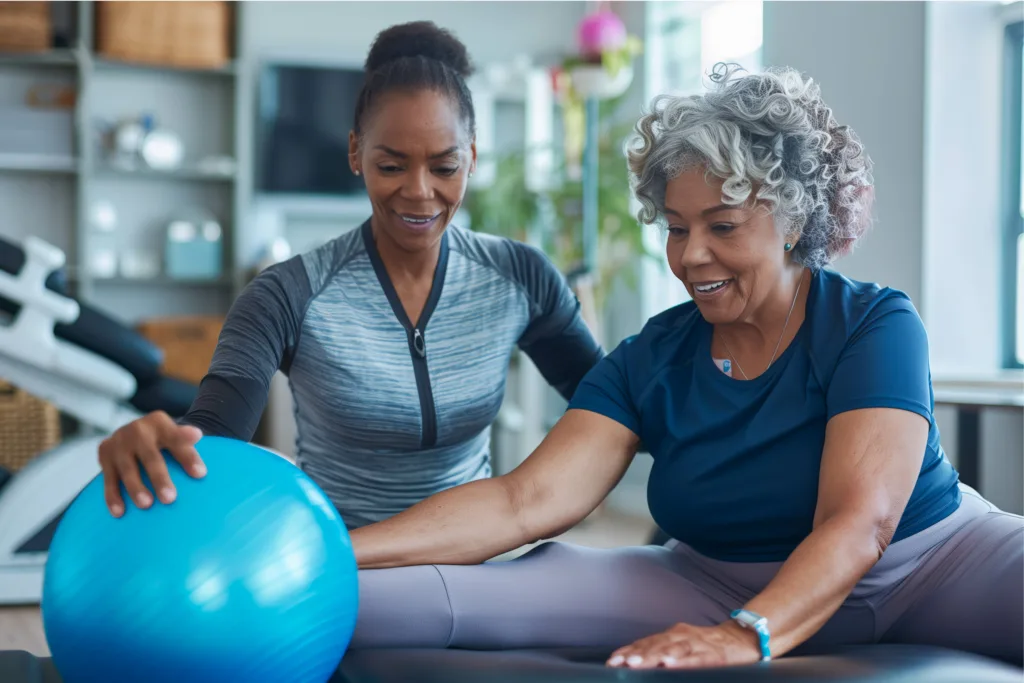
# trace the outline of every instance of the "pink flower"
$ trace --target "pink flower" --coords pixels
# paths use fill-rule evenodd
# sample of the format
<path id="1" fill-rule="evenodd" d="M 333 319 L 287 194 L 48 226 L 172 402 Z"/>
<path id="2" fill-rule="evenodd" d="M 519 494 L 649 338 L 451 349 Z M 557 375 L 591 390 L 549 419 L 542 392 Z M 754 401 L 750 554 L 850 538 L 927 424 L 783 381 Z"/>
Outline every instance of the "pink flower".
<path id="1" fill-rule="evenodd" d="M 627 35 L 625 26 L 619 16 L 610 11 L 601 11 L 585 16 L 579 25 L 577 33 L 577 43 L 582 56 L 597 56 L 606 51 L 619 49 L 626 43 Z"/>

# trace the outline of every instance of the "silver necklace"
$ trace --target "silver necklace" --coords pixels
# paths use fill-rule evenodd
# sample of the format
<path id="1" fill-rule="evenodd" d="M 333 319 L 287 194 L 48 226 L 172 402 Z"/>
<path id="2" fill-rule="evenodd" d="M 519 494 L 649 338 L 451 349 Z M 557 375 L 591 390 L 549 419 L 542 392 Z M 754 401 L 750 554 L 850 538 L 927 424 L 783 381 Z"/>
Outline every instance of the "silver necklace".
<path id="1" fill-rule="evenodd" d="M 793 299 L 783 327 L 771 358 L 765 370 L 765 373 L 770 368 L 776 358 L 782 340 L 788 327 L 789 322 L 802 285 L 803 276 L 801 276 Z M 749 379 L 738 360 L 729 347 L 725 338 L 721 336 L 721 340 L 727 352 L 734 362 L 745 380 Z"/>

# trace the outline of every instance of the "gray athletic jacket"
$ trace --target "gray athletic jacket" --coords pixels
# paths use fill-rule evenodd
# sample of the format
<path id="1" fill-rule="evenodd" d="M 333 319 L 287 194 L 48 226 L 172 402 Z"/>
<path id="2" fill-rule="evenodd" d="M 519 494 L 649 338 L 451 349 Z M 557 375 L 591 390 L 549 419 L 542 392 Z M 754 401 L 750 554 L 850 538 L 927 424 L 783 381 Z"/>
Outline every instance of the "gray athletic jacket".
<path id="1" fill-rule="evenodd" d="M 238 297 L 226 319 L 213 360 L 194 404 L 182 422 L 198 426 L 206 434 L 251 440 L 264 409 L 271 377 L 278 369 L 287 375 L 294 398 L 298 465 L 323 488 L 351 528 L 384 519 L 441 490 L 490 475 L 489 453 L 490 427 L 502 403 L 511 351 L 517 345 L 531 358 L 545 378 L 567 401 L 584 375 L 604 356 L 579 315 L 579 304 L 560 273 L 539 250 L 514 241 L 450 226 L 442 240 L 439 262 L 429 297 L 417 325 L 409 321 L 377 252 L 368 222 L 312 251 L 263 270 Z"/>

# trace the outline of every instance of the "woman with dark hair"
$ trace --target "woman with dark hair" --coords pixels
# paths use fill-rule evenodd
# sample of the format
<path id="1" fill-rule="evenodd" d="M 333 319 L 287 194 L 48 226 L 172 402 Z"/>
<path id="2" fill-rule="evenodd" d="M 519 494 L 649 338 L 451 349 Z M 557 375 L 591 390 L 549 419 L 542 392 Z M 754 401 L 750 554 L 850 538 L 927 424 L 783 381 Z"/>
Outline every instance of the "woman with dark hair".
<path id="1" fill-rule="evenodd" d="M 117 431 L 99 448 L 108 505 L 115 516 L 124 512 L 121 483 L 139 508 L 173 501 L 176 495 L 159 449 L 165 448 L 195 477 L 205 472 L 194 445 L 203 433 L 250 440 L 261 417 L 272 375 L 280 369 L 289 377 L 297 423 L 297 464 L 321 486 L 351 528 L 383 520 L 434 493 L 490 475 L 489 429 L 502 403 L 510 355 L 516 345 L 527 354 L 550 384 L 566 399 L 603 354 L 580 315 L 578 302 L 562 276 L 540 251 L 519 243 L 453 226 L 476 162 L 475 113 L 466 80 L 472 69 L 465 47 L 451 34 L 426 21 L 391 27 L 378 35 L 365 62 L 365 82 L 352 119 L 349 156 L 351 171 L 364 179 L 373 212 L 363 225 L 315 250 L 266 269 L 249 284 L 229 311 L 212 363 L 191 409 L 178 424 L 162 413 L 149 414 Z M 141 481 L 140 464 L 152 481 L 153 493 Z"/>

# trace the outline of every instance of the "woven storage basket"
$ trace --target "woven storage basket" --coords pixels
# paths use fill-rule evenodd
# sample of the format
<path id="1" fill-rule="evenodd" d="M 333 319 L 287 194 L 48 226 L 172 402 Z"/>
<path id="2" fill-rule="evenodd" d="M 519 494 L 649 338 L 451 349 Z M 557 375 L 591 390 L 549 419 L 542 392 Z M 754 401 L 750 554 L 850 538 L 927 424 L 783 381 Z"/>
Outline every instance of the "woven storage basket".
<path id="1" fill-rule="evenodd" d="M 49 2 L 8 2 L 0 2 L 0 52 L 41 52 L 51 49 L 52 25 Z"/>
<path id="2" fill-rule="evenodd" d="M 0 381 L 0 466 L 10 472 L 15 473 L 24 467 L 29 461 L 42 452 L 56 446 L 61 440 L 61 428 L 59 411 L 55 406 L 5 382 Z"/>
<path id="3" fill-rule="evenodd" d="M 225 66 L 231 60 L 231 9 L 228 2 L 206 1 L 103 1 L 97 3 L 97 53 L 105 57 L 115 60 L 185 68 L 216 68 Z"/>

